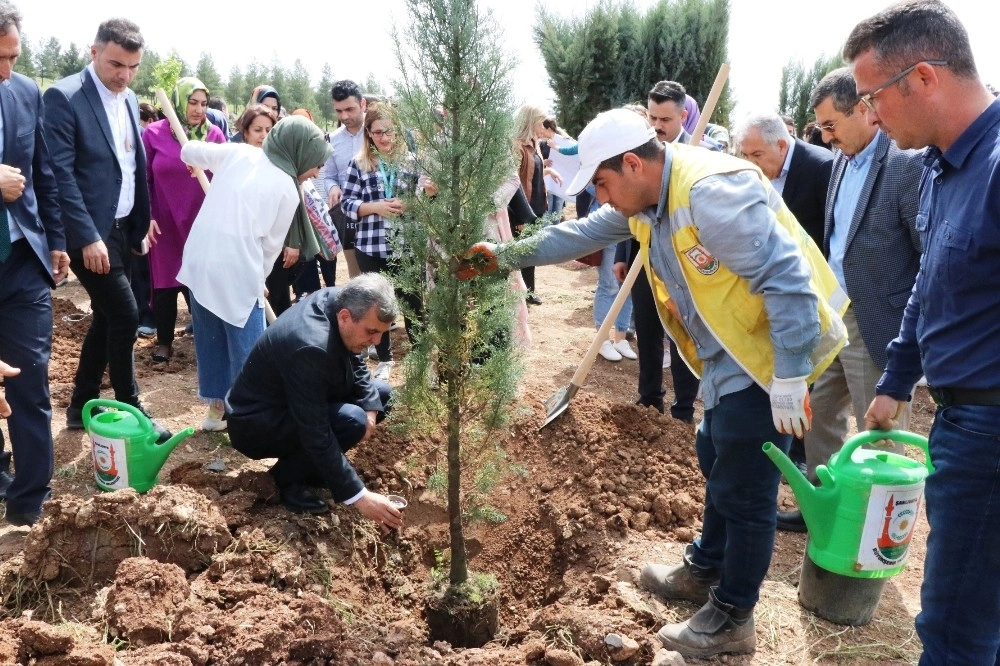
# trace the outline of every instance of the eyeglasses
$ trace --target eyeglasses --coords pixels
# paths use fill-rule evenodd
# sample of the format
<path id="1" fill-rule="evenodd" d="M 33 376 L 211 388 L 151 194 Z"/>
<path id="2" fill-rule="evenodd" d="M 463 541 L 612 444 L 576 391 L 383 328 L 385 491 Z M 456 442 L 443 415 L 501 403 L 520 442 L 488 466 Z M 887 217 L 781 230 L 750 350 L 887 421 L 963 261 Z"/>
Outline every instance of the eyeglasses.
<path id="1" fill-rule="evenodd" d="M 396 135 L 396 130 L 392 129 L 388 129 L 384 130 L 369 130 L 369 134 L 375 138 L 381 138 L 384 136 L 391 137 Z"/>
<path id="2" fill-rule="evenodd" d="M 924 61 L 920 61 L 906 68 L 885 82 L 873 91 L 861 97 L 860 101 L 864 103 L 869 110 L 875 111 L 875 98 L 878 93 L 892 85 L 900 81 L 910 73 L 922 62 L 934 66 L 945 66 L 949 63 L 944 60 L 928 60 Z"/>
<path id="3" fill-rule="evenodd" d="M 821 125 L 819 124 L 814 125 L 815 129 L 821 130 L 821 131 L 829 133 L 833 133 L 837 124 L 849 116 L 845 115 L 836 121 L 831 123 Z"/>

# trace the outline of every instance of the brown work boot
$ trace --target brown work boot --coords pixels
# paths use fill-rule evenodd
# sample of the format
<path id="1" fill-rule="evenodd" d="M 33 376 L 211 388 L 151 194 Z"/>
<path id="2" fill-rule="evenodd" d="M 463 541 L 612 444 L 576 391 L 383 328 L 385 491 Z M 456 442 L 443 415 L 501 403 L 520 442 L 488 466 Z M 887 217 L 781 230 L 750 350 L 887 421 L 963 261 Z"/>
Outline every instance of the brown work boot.
<path id="1" fill-rule="evenodd" d="M 717 600 L 714 586 L 709 593 L 709 601 L 690 619 L 682 623 L 665 625 L 656 633 L 666 649 L 676 651 L 686 658 L 703 658 L 725 653 L 748 654 L 755 652 L 755 628 L 753 616 L 753 608 L 740 609 Z"/>
<path id="2" fill-rule="evenodd" d="M 681 599 L 703 604 L 708 598 L 710 588 L 719 583 L 719 574 L 717 570 L 698 566 L 691 561 L 694 550 L 694 545 L 687 545 L 682 563 L 674 566 L 649 563 L 642 568 L 639 582 L 640 586 L 665 599 L 672 600 Z"/>

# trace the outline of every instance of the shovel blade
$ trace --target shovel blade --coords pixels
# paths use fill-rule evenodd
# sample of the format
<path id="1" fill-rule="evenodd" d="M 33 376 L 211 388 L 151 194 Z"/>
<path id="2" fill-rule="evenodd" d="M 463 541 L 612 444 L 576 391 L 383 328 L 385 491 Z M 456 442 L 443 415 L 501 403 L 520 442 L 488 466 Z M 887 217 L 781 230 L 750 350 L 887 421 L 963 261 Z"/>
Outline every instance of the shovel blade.
<path id="1" fill-rule="evenodd" d="M 578 390 L 577 386 L 571 384 L 560 389 L 547 400 L 545 406 L 547 413 L 545 421 L 539 427 L 539 431 L 551 423 L 567 409 L 572 398 Z"/>

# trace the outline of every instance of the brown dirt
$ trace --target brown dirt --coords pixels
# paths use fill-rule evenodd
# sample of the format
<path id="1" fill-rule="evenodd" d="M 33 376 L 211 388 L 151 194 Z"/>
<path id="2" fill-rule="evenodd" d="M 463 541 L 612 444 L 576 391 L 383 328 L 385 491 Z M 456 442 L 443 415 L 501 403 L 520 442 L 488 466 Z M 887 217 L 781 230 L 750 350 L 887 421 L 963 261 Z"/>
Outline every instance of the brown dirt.
<path id="1" fill-rule="evenodd" d="M 384 535 L 348 507 L 337 506 L 328 517 L 298 517 L 279 506 L 264 463 L 247 460 L 229 446 L 225 435 L 199 432 L 178 446 L 161 471 L 161 484 L 143 497 L 131 491 L 105 494 L 95 491 L 88 440 L 63 426 L 79 345 L 88 323 L 63 321 L 64 316 L 87 310 L 86 296 L 75 280 L 56 293 L 52 381 L 57 462 L 53 500 L 34 529 L 0 527 L 0 664 L 452 664 L 649 664 L 658 646 L 652 633 L 663 623 L 685 619 L 697 609 L 691 603 L 663 604 L 633 585 L 633 577 L 644 561 L 674 562 L 699 529 L 704 485 L 693 453 L 693 428 L 634 405 L 637 363 L 597 361 L 584 388 L 556 423 L 539 432 L 546 398 L 568 382 L 593 337 L 591 306 L 596 271 L 574 263 L 537 269 L 541 306 L 531 308 L 532 343 L 516 422 L 497 442 L 523 474 L 506 474 L 491 492 L 490 501 L 507 516 L 505 522 L 475 524 L 468 531 L 472 568 L 497 575 L 500 582 L 500 638 L 481 649 L 458 650 L 429 640 L 421 609 L 436 557 L 448 544 L 445 499 L 428 490 L 428 478 L 443 455 L 440 437 L 408 438 L 383 428 L 351 457 L 370 488 L 407 496 L 406 524 L 398 534 Z M 755 655 L 688 662 L 718 664 L 915 664 L 920 648 L 912 628 L 919 601 L 926 525 L 920 524 L 907 570 L 890 581 L 872 625 L 845 629 L 819 619 L 798 606 L 795 587 L 806 537 L 779 532 L 770 571 L 756 613 L 758 649 Z M 192 338 L 179 334 L 171 363 L 156 367 L 148 361 L 154 342 L 139 339 L 135 353 L 144 403 L 173 431 L 199 424 L 205 407 L 197 402 Z M 934 410 L 924 390 L 917 392 L 913 429 L 926 434 Z M 629 658 L 610 652 L 603 639 L 612 631 L 635 640 L 640 648 Z M 790 507 L 790 492 L 782 487 L 782 503 Z M 183 312 L 177 331 L 189 321 Z"/>

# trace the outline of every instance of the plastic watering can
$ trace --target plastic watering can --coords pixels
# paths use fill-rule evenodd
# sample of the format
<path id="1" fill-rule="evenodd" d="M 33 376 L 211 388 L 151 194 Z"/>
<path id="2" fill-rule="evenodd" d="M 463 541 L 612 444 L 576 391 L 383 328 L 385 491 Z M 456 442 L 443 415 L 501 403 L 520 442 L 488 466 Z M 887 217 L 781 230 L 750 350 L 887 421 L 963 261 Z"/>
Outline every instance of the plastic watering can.
<path id="1" fill-rule="evenodd" d="M 763 444 L 763 451 L 784 475 L 795 495 L 809 532 L 807 554 L 815 564 L 831 572 L 855 578 L 888 578 L 902 571 L 908 556 L 908 548 L 921 504 L 925 477 L 933 471 L 926 438 L 911 432 L 893 430 L 862 432 L 846 441 L 840 451 L 832 455 L 827 465 L 819 465 L 815 471 L 821 485 L 813 486 L 784 453 L 770 442 Z M 890 451 L 859 448 L 881 440 L 890 440 L 919 447 L 924 451 L 927 463 L 923 464 Z"/>
<path id="2" fill-rule="evenodd" d="M 87 402 L 82 411 L 83 426 L 91 439 L 96 484 L 101 490 L 110 491 L 131 487 L 143 494 L 158 483 L 158 473 L 168 456 L 179 443 L 194 433 L 194 428 L 188 428 L 176 434 L 163 444 L 156 444 L 157 434 L 149 418 L 133 406 L 111 400 L 95 399 Z M 109 409 L 92 416 L 92 411 L 99 406 Z"/>

